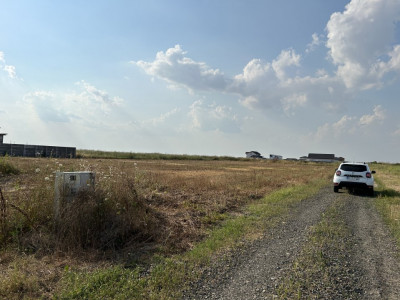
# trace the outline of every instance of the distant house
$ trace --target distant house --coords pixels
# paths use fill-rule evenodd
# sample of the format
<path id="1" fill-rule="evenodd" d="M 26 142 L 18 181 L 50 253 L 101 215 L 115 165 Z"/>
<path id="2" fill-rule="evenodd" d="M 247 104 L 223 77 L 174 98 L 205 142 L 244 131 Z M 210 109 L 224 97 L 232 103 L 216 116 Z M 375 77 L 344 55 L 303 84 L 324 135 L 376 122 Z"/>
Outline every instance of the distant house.
<path id="1" fill-rule="evenodd" d="M 313 153 L 309 153 L 308 156 L 299 157 L 301 161 L 320 162 L 341 162 L 345 160 L 343 157 L 337 157 L 333 154 L 327 154 Z"/>
<path id="2" fill-rule="evenodd" d="M 274 160 L 282 160 L 283 158 L 284 157 L 280 155 L 270 154 L 269 159 Z"/>
<path id="3" fill-rule="evenodd" d="M 248 151 L 250 152 L 245 152 L 246 156 L 246 158 L 262 159 L 266 159 L 258 152 L 256 151 Z"/>
<path id="4" fill-rule="evenodd" d="M 76 158 L 76 148 L 74 147 L 44 146 L 46 145 L 33 145 L 4 143 L 3 140 L 6 133 L 0 133 L 0 156 L 4 156 L 6 155 L 13 156 L 36 157 L 47 157 L 70 158 Z"/>

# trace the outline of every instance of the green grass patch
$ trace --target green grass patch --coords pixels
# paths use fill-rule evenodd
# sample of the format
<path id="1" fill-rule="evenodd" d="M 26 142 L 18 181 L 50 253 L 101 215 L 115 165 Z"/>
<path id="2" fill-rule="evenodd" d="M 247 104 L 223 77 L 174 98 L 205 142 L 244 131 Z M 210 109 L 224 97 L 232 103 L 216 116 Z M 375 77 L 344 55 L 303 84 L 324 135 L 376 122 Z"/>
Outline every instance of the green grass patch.
<path id="1" fill-rule="evenodd" d="M 21 171 L 9 162 L 7 156 L 0 158 L 0 174 L 4 175 L 19 174 L 20 172 Z"/>
<path id="2" fill-rule="evenodd" d="M 246 160 L 246 158 L 242 158 L 226 156 L 212 156 L 198 155 L 176 154 L 148 153 L 121 152 L 113 151 L 87 150 L 77 150 L 77 158 L 85 158 L 108 159 L 124 159 L 147 160 L 187 160 L 210 161 L 222 160 L 235 161 Z"/>
<path id="3" fill-rule="evenodd" d="M 180 297 L 183 290 L 187 289 L 190 283 L 200 277 L 202 267 L 209 265 L 213 259 L 226 250 L 234 248 L 240 245 L 244 239 L 255 239 L 289 212 L 292 207 L 307 197 L 316 193 L 322 186 L 326 184 L 326 180 L 319 180 L 306 185 L 296 186 L 283 189 L 271 194 L 251 205 L 247 209 L 242 215 L 234 217 L 227 217 L 220 226 L 210 231 L 207 238 L 185 253 L 167 258 L 160 256 L 153 257 L 150 267 L 145 271 L 140 267 L 126 269 L 121 266 L 99 270 L 89 273 L 76 272 L 68 270 L 61 283 L 58 296 L 59 299 L 175 299 Z"/>
<path id="4" fill-rule="evenodd" d="M 379 212 L 382 216 L 384 221 L 388 226 L 397 243 L 400 248 L 400 192 L 393 189 L 387 188 L 384 182 L 378 178 L 374 178 L 378 185 L 378 189 L 376 190 L 377 196 L 374 200 L 375 206 Z"/>
<path id="5" fill-rule="evenodd" d="M 299 256 L 293 264 L 292 269 L 288 271 L 288 275 L 277 289 L 277 294 L 279 299 L 318 299 L 323 295 L 329 298 L 353 299 L 358 297 L 353 288 L 357 284 L 353 279 L 345 270 L 342 263 L 347 261 L 347 254 L 351 252 L 352 245 L 345 239 L 350 233 L 341 216 L 340 210 L 344 203 L 336 202 L 324 214 L 322 220 L 312 228 L 309 239 Z M 338 284 L 341 279 L 344 283 Z"/>

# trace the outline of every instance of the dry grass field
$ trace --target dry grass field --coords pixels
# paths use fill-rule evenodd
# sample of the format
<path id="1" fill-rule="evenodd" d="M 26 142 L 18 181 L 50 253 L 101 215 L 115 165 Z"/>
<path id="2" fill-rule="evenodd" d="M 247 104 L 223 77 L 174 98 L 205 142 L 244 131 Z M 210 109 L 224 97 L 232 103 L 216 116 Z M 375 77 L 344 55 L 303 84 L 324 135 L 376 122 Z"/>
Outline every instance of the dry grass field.
<path id="1" fill-rule="evenodd" d="M 280 161 L 193 161 L 93 159 L 17 158 L 5 157 L 1 163 L 16 169 L 0 176 L 2 195 L 0 239 L 2 244 L 0 255 L 0 295 L 18 298 L 52 297 L 58 282 L 69 267 L 88 270 L 116 264 L 122 261 L 134 264 L 147 259 L 155 254 L 166 256 L 187 251 L 204 238 L 209 230 L 229 217 L 242 215 L 245 206 L 273 192 L 283 188 L 312 183 L 316 180 L 323 178 L 330 181 L 336 165 Z M 55 171 L 93 171 L 96 175 L 96 191 L 79 195 L 78 199 L 63 211 L 59 225 L 55 229 L 53 215 Z"/>

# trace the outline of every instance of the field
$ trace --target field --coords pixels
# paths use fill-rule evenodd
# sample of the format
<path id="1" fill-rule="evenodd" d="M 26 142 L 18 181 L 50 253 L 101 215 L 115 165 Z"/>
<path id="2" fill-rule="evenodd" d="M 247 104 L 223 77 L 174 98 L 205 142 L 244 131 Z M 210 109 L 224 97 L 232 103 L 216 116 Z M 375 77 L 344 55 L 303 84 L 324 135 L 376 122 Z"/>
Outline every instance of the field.
<path id="1" fill-rule="evenodd" d="M 281 161 L 239 160 L 186 160 L 180 159 L 164 160 L 156 159 L 150 160 L 91 158 L 74 159 L 18 158 L 5 157 L 0 159 L 2 200 L 0 237 L 2 244 L 0 259 L 0 296 L 7 298 L 51 298 L 55 296 L 66 299 L 92 297 L 117 298 L 120 289 L 131 298 L 168 298 L 175 293 L 172 286 L 182 284 L 188 276 L 198 276 L 196 272 L 217 254 L 237 245 L 244 238 L 254 240 L 266 226 L 270 226 L 280 216 L 285 214 L 292 204 L 315 192 L 323 185 L 329 184 L 336 165 Z M 77 201 L 64 208 L 56 227 L 53 215 L 55 171 L 93 171 L 96 175 L 96 190 L 79 195 Z M 391 179 L 390 170 L 381 165 L 376 166 L 382 169 L 382 178 Z M 171 272 L 177 276 L 170 278 Z"/>
<path id="2" fill-rule="evenodd" d="M 295 162 L 243 161 L 145 160 L 102 159 L 80 159 L 74 160 L 14 158 L 2 158 L 3 173 L 8 174 L 1 177 L 1 186 L 5 206 L 2 217 L 1 240 L 3 244 L 1 255 L 0 276 L 1 285 L 0 294 L 4 296 L 52 297 L 68 270 L 87 271 L 119 265 L 134 265 L 151 260 L 156 256 L 169 257 L 189 250 L 206 237 L 211 229 L 227 219 L 237 217 L 244 213 L 244 207 L 277 190 L 311 183 L 322 177 L 328 179 L 332 172 L 332 165 L 305 164 Z M 57 230 L 53 226 L 54 175 L 56 171 L 88 170 L 96 173 L 96 191 L 89 195 L 81 195 L 81 201 L 64 212 Z"/>

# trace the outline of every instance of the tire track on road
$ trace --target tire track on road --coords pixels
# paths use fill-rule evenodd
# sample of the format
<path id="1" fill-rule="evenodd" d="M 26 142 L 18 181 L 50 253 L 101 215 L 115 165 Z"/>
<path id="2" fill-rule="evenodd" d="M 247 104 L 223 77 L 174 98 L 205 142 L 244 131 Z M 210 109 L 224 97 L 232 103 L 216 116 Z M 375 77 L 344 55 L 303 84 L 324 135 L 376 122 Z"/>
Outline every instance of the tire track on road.
<path id="1" fill-rule="evenodd" d="M 331 190 L 331 186 L 327 186 L 319 191 L 316 195 L 302 201 L 282 224 L 266 233 L 264 237 L 234 254 L 230 259 L 219 263 L 209 270 L 201 280 L 195 284 L 190 294 L 185 295 L 183 299 L 262 299 L 275 297 L 275 290 L 282 280 L 283 276 L 291 267 L 294 260 L 301 250 L 304 243 L 308 237 L 309 229 L 321 219 L 321 215 L 330 205 L 336 197 Z"/>
<path id="2" fill-rule="evenodd" d="M 345 204 L 344 215 L 345 220 L 353 235 L 354 243 L 356 243 L 356 250 L 354 255 L 354 259 L 357 265 L 361 268 L 364 275 L 361 281 L 364 292 L 363 297 L 366 299 L 400 299 L 400 266 L 398 253 L 398 249 L 388 229 L 383 222 L 381 217 L 373 205 L 373 198 L 356 195 L 341 195 L 338 197 L 344 197 Z"/>

